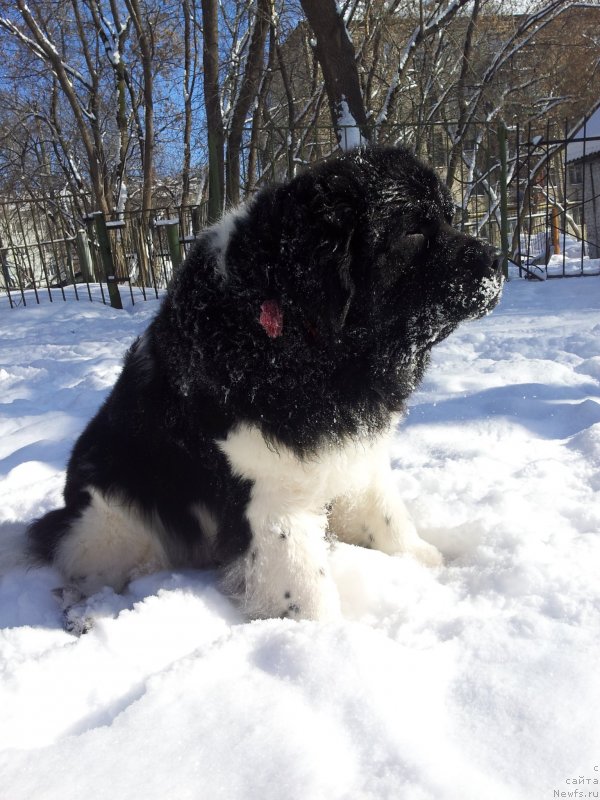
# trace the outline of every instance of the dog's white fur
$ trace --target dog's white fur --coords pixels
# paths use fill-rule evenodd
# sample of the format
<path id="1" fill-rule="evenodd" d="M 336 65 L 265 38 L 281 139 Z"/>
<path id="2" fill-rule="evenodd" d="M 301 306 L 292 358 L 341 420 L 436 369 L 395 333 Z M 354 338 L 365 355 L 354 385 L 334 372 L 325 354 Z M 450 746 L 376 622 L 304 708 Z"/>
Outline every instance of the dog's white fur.
<path id="1" fill-rule="evenodd" d="M 327 618 L 339 614 L 339 600 L 328 568 L 326 535 L 328 528 L 342 541 L 375 548 L 387 553 L 409 553 L 431 566 L 441 564 L 441 556 L 436 549 L 419 538 L 393 483 L 388 452 L 389 433 L 376 439 L 352 440 L 342 447 L 328 447 L 303 460 L 286 447 L 267 443 L 257 428 L 243 424 L 234 429 L 220 445 L 235 473 L 254 482 L 246 514 L 252 530 L 252 543 L 249 551 L 226 569 L 224 587 L 232 594 L 242 594 L 244 608 L 252 617 L 267 617 L 284 614 L 306 618 Z"/>
<path id="2" fill-rule="evenodd" d="M 164 569 L 169 565 L 169 559 L 161 543 L 161 539 L 152 529 L 158 526 L 157 520 L 150 524 L 140 516 L 134 507 L 115 496 L 107 498 L 90 486 L 91 501 L 82 514 L 72 525 L 68 534 L 60 541 L 55 557 L 55 565 L 69 581 L 86 595 L 92 594 L 107 585 L 120 592 L 134 577 Z"/>
<path id="3" fill-rule="evenodd" d="M 339 615 L 339 598 L 328 567 L 329 531 L 343 542 L 369 547 L 388 553 L 406 553 L 433 567 L 441 563 L 440 553 L 418 536 L 394 485 L 388 454 L 389 433 L 375 439 L 349 440 L 344 446 L 329 446 L 302 460 L 284 445 L 266 442 L 258 428 L 242 423 L 218 444 L 238 476 L 253 481 L 251 500 L 245 512 L 253 535 L 249 551 L 225 568 L 222 578 L 223 589 L 240 600 L 249 617 L 291 616 L 295 618 L 326 619 Z M 158 521 L 143 519 L 131 505 L 89 489 L 93 499 L 67 536 L 61 540 L 56 557 L 57 568 L 86 595 L 109 585 L 119 592 L 134 577 L 173 566 L 173 559 L 160 542 L 165 540 Z M 197 505 L 192 510 L 201 521 L 209 540 L 216 535 L 216 518 L 205 508 Z"/>
<path id="4" fill-rule="evenodd" d="M 213 238 L 211 244 L 215 256 L 217 272 L 225 279 L 227 273 L 226 256 L 227 250 L 232 234 L 235 229 L 237 222 L 248 215 L 249 202 L 228 210 L 219 221 L 212 226 L 211 231 Z"/>

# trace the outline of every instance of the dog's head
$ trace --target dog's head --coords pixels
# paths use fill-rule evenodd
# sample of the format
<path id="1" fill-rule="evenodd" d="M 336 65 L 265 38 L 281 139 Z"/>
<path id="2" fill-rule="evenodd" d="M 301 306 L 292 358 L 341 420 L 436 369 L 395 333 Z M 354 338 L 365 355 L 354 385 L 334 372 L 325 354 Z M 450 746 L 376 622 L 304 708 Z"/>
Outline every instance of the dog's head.
<path id="1" fill-rule="evenodd" d="M 493 250 L 488 245 L 451 227 L 454 208 L 450 193 L 435 173 L 405 148 L 366 148 L 345 154 L 309 171 L 281 190 L 289 196 L 287 223 L 282 232 L 290 264 L 298 264 L 304 274 L 294 276 L 305 297 L 312 297 L 322 325 L 327 325 L 335 338 L 351 336 L 366 328 L 388 340 L 394 339 L 405 347 L 408 354 L 424 351 L 449 334 L 461 321 L 483 315 L 494 307 L 501 292 L 502 276 Z M 301 242 L 302 252 L 294 252 L 295 242 Z"/>
<path id="2" fill-rule="evenodd" d="M 367 148 L 350 152 L 308 170 L 287 183 L 262 190 L 242 212 L 236 211 L 205 234 L 178 275 L 167 302 L 174 329 L 185 342 L 178 371 L 186 376 L 186 392 L 198 383 L 203 399 L 208 385 L 222 403 L 244 418 L 258 421 L 267 433 L 303 452 L 325 437 L 342 437 L 388 425 L 391 414 L 400 410 L 422 376 L 431 347 L 464 320 L 485 314 L 498 300 L 502 281 L 497 262 L 490 247 L 452 228 L 453 202 L 435 173 L 404 148 Z"/>

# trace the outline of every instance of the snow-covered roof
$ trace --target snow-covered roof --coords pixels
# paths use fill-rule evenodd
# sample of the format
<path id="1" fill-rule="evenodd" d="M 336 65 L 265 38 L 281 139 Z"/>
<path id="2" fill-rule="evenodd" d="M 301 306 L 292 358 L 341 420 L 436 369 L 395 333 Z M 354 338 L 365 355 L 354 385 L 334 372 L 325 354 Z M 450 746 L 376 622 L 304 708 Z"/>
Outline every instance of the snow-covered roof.
<path id="1" fill-rule="evenodd" d="M 600 107 L 599 107 L 587 121 L 586 125 L 581 127 L 577 132 L 572 142 L 567 147 L 567 163 L 584 157 L 584 132 L 586 140 L 592 137 L 600 137 Z M 595 141 L 585 141 L 585 156 L 600 153 L 600 138 Z"/>

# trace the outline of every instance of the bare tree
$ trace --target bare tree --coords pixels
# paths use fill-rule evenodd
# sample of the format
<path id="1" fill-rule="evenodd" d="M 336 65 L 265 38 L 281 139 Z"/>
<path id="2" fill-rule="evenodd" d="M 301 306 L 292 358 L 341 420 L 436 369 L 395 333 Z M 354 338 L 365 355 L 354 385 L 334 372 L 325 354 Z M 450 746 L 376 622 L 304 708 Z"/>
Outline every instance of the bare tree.
<path id="1" fill-rule="evenodd" d="M 251 104 L 255 100 L 260 83 L 263 67 L 264 46 L 273 15 L 272 0 L 257 0 L 256 9 L 251 25 L 251 30 L 249 37 L 248 53 L 245 62 L 245 67 L 241 80 L 238 93 L 232 106 L 231 120 L 227 142 L 227 178 L 226 196 L 228 204 L 238 204 L 240 197 L 240 152 L 243 131 Z"/>
<path id="2" fill-rule="evenodd" d="M 355 50 L 342 15 L 335 0 L 300 0 L 303 10 L 315 36 L 314 49 L 322 71 L 332 121 L 342 147 L 352 146 L 370 138 L 366 112 L 359 79 Z"/>
<path id="3" fill-rule="evenodd" d="M 6 16 L 0 18 L 0 26 L 31 52 L 34 56 L 47 64 L 56 83 L 69 106 L 77 127 L 77 131 L 86 153 L 92 188 L 98 204 L 101 210 L 108 212 L 110 205 L 106 192 L 102 163 L 98 156 L 103 150 L 99 116 L 99 84 L 96 70 L 86 76 L 66 58 L 65 54 L 60 52 L 48 34 L 44 18 L 37 4 L 30 6 L 22 0 L 17 0 L 16 4 L 22 23 L 18 24 L 12 19 Z"/>
<path id="4" fill-rule="evenodd" d="M 193 0 L 181 0 L 184 30 L 184 61 L 183 94 L 184 116 L 182 169 L 181 184 L 181 203 L 184 207 L 189 205 L 191 200 L 191 149 L 193 122 L 193 101 L 198 65 L 198 51 L 196 35 L 197 28 L 196 11 L 196 6 Z"/>
<path id="5" fill-rule="evenodd" d="M 481 0 L 474 0 L 465 35 L 461 58 L 461 67 L 456 86 L 456 99 L 458 114 L 456 130 L 462 133 L 465 129 L 469 113 L 469 108 L 466 93 L 467 78 L 471 69 L 471 56 L 475 30 L 481 6 Z M 459 136 L 455 137 L 449 154 L 447 174 L 446 179 L 448 186 L 452 186 L 461 152 L 460 147 L 463 139 Z"/>
<path id="6" fill-rule="evenodd" d="M 93 194 L 95 207 L 108 214 L 123 201 L 126 182 L 132 184 L 132 192 L 139 195 L 139 206 L 151 209 L 153 188 L 156 184 L 156 126 L 167 113 L 169 98 L 164 96 L 156 106 L 155 78 L 159 74 L 162 85 L 174 78 L 174 64 L 181 58 L 182 42 L 178 24 L 171 30 L 179 6 L 175 0 L 165 3 L 154 0 L 48 0 L 20 1 L 14 5 L 5 4 L 0 16 L 0 34 L 26 72 L 40 64 L 38 86 L 25 84 L 29 93 L 19 92 L 22 112 L 43 123 L 52 140 L 56 161 L 62 170 L 70 168 L 69 185 L 84 185 Z M 22 83 L 22 76 L 16 70 L 10 80 Z M 169 129 L 162 124 L 161 135 L 169 135 Z M 39 99 L 45 95 L 50 100 L 45 104 Z M 173 118 L 168 121 L 173 129 Z"/>
<path id="7" fill-rule="evenodd" d="M 154 56 L 152 27 L 147 24 L 147 20 L 143 14 L 138 0 L 125 0 L 126 6 L 131 16 L 136 33 L 140 53 L 143 73 L 144 133 L 142 156 L 143 182 L 142 197 L 142 211 L 147 214 L 152 207 L 152 198 L 154 174 L 154 152 L 155 148 L 154 133 L 153 56 Z"/>
<path id="8" fill-rule="evenodd" d="M 208 214 L 209 220 L 217 219 L 222 212 L 224 199 L 224 134 L 219 81 L 219 50 L 218 5 L 217 0 L 202 0 L 203 65 L 204 69 L 204 99 L 206 115 L 209 167 L 209 189 Z"/>
<path id="9" fill-rule="evenodd" d="M 210 219 L 216 219 L 225 207 L 267 180 L 292 175 L 299 166 L 327 155 L 336 144 L 343 146 L 366 140 L 407 141 L 425 156 L 435 157 L 450 187 L 465 179 L 485 183 L 484 162 L 497 158 L 484 130 L 502 119 L 508 126 L 566 113 L 576 116 L 591 103 L 598 63 L 594 41 L 599 3 L 565 0 L 252 0 L 0 0 L 0 42 L 8 55 L 0 67 L 2 135 L 0 139 L 0 186 L 26 187 L 29 192 L 67 188 L 72 194 L 93 196 L 92 209 L 122 209 L 127 185 L 130 208 L 190 201 L 208 173 Z M 577 47 L 564 47 L 567 32 Z"/>

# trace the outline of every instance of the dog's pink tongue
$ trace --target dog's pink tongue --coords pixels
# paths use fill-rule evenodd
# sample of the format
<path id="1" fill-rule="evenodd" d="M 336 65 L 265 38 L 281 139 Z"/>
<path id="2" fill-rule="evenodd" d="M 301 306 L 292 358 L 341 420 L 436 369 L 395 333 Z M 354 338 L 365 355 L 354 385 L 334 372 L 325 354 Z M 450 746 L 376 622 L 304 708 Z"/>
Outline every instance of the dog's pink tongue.
<path id="1" fill-rule="evenodd" d="M 282 334 L 283 326 L 283 313 L 277 301 L 273 300 L 266 300 L 261 306 L 261 310 L 259 322 L 270 338 L 276 338 Z"/>

